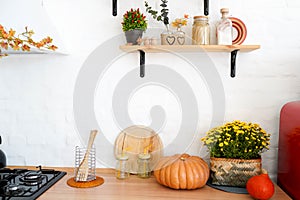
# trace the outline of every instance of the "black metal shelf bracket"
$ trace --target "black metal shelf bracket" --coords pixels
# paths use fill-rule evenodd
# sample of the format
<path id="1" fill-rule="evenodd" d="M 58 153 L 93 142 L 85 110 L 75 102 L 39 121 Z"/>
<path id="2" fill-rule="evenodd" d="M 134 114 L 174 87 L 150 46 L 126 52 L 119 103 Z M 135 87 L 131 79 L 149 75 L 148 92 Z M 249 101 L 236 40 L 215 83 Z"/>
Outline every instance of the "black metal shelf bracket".
<path id="1" fill-rule="evenodd" d="M 112 14 L 113 16 L 117 16 L 117 0 L 112 0 Z"/>
<path id="2" fill-rule="evenodd" d="M 231 68 L 230 75 L 233 79 L 235 77 L 236 73 L 236 59 L 237 53 L 239 50 L 238 48 L 237 50 L 233 50 L 231 53 Z"/>
<path id="3" fill-rule="evenodd" d="M 145 52 L 143 50 L 139 50 L 140 56 L 140 76 L 142 79 L 145 75 Z"/>
<path id="4" fill-rule="evenodd" d="M 209 0 L 204 0 L 204 15 L 207 16 L 209 15 Z"/>

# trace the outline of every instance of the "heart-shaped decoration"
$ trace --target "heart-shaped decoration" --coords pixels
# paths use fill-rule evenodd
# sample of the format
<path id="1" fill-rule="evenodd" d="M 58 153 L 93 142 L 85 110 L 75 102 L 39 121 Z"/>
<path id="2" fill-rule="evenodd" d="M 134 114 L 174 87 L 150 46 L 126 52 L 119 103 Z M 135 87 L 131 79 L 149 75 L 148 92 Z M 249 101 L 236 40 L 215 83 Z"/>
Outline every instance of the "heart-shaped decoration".
<path id="1" fill-rule="evenodd" d="M 183 45 L 185 42 L 185 37 L 184 36 L 181 36 L 177 37 L 177 40 L 178 44 Z"/>
<path id="2" fill-rule="evenodd" d="M 176 39 L 175 36 L 168 36 L 167 35 L 166 40 L 169 45 L 173 45 Z"/>

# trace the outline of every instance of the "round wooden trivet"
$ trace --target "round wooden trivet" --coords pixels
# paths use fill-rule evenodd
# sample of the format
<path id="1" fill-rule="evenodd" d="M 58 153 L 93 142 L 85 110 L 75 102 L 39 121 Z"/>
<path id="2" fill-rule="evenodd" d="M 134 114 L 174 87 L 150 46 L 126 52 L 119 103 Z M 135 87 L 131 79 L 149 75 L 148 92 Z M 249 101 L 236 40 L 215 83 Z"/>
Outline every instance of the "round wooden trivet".
<path id="1" fill-rule="evenodd" d="M 96 179 L 91 181 L 80 181 L 76 182 L 74 177 L 73 177 L 69 179 L 68 178 L 67 184 L 72 187 L 81 188 L 86 188 L 95 187 L 103 184 L 104 183 L 104 179 L 101 177 L 96 176 Z"/>

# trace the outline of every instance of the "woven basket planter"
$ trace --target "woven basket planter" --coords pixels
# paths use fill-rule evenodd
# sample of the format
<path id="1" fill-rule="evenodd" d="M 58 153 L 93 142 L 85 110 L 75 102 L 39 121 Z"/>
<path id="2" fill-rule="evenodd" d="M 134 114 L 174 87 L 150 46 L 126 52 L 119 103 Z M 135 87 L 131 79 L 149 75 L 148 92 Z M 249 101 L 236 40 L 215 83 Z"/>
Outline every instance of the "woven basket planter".
<path id="1" fill-rule="evenodd" d="M 212 184 L 219 185 L 245 187 L 246 184 L 249 178 L 253 177 L 251 176 L 259 175 L 261 171 L 261 159 L 251 159 L 247 160 L 243 159 L 238 159 L 216 158 L 210 158 L 210 164 L 211 172 Z"/>

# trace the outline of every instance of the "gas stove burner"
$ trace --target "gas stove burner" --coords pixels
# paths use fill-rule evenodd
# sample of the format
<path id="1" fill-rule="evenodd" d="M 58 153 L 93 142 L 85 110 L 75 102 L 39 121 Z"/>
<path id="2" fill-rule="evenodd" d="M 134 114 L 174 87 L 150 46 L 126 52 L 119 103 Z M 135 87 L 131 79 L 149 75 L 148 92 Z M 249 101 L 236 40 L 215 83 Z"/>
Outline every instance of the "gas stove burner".
<path id="1" fill-rule="evenodd" d="M 24 194 L 24 188 L 22 186 L 14 184 L 10 184 L 6 186 L 6 192 L 4 192 L 8 195 L 17 196 L 22 194 L 23 192 Z"/>
<path id="2" fill-rule="evenodd" d="M 24 180 L 27 181 L 35 181 L 41 178 L 41 173 L 37 172 L 31 172 L 27 173 L 24 177 Z"/>
<path id="3" fill-rule="evenodd" d="M 41 184 L 44 177 L 44 175 L 43 177 L 40 171 L 29 171 L 29 172 L 24 175 L 24 176 L 20 178 L 20 182 L 21 180 L 26 186 L 30 185 L 32 186 Z"/>
<path id="4" fill-rule="evenodd" d="M 11 184 L 6 187 L 8 191 L 17 191 L 19 188 L 19 186 L 14 184 Z"/>

